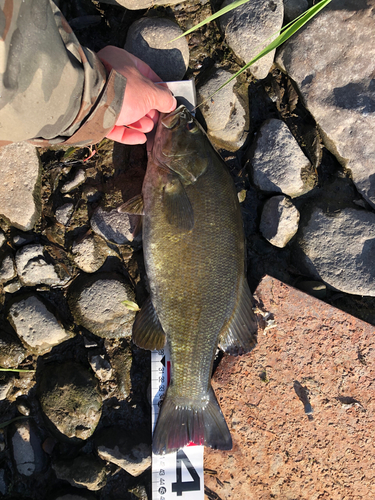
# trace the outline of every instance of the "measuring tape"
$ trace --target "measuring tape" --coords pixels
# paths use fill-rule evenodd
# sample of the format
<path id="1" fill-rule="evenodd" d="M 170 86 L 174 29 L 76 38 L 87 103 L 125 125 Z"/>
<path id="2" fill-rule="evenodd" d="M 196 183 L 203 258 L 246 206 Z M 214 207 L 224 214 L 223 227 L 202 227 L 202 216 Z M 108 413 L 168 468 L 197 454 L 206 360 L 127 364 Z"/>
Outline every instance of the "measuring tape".
<path id="1" fill-rule="evenodd" d="M 203 452 L 204 446 L 190 445 L 182 448 L 175 452 L 162 455 L 152 454 L 152 500 L 170 500 L 174 499 L 193 500 L 204 500 Z M 152 351 L 151 356 L 151 389 L 152 411 L 152 429 L 154 431 L 162 402 L 170 380 L 170 361 L 169 350 L 167 346 L 158 351 Z"/>

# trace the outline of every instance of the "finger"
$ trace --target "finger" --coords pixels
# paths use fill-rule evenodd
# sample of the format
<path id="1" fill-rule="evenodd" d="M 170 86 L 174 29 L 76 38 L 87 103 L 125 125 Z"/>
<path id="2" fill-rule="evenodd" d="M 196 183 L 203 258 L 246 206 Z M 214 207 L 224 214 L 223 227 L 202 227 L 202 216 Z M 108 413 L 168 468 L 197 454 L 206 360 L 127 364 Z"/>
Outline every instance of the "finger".
<path id="1" fill-rule="evenodd" d="M 114 141 L 124 144 L 131 145 L 142 144 L 146 142 L 146 138 L 145 134 L 137 130 L 129 129 L 125 127 L 115 126 L 107 135 L 106 137 Z"/>
<path id="2" fill-rule="evenodd" d="M 175 98 L 169 90 L 168 88 L 159 85 L 155 85 L 156 89 L 154 96 L 154 108 L 159 111 L 164 113 L 168 113 L 172 111 L 176 108 L 177 102 Z"/>
<path id="3" fill-rule="evenodd" d="M 153 109 L 145 115 L 147 116 L 152 120 L 154 124 L 157 124 L 159 117 L 159 112 L 157 110 Z"/>
<path id="4" fill-rule="evenodd" d="M 127 124 L 127 127 L 131 129 L 137 130 L 145 133 L 149 132 L 153 129 L 154 125 L 154 122 L 150 117 L 146 116 L 131 124 Z"/>

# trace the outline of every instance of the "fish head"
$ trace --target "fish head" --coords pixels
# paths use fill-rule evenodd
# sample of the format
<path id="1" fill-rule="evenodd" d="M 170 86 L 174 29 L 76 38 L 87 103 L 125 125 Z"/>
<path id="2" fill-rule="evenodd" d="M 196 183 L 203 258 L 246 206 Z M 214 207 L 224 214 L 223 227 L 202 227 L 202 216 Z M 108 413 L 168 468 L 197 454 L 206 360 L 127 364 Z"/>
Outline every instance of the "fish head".
<path id="1" fill-rule="evenodd" d="M 175 172 L 181 179 L 185 185 L 194 183 L 204 172 L 207 168 L 210 157 L 209 153 L 211 146 L 204 131 L 200 125 L 183 104 L 171 113 L 160 115 L 153 146 L 152 153 L 153 158 L 160 164 Z"/>

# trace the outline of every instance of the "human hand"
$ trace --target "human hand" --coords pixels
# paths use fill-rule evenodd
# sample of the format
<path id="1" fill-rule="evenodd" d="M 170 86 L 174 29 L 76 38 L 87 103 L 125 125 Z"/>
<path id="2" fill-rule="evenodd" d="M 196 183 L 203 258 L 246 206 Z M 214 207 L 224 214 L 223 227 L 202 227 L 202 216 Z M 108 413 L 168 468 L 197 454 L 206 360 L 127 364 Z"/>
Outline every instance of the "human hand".
<path id="1" fill-rule="evenodd" d="M 107 138 L 125 144 L 138 144 L 145 143 L 147 139 L 145 133 L 150 132 L 153 128 L 158 119 L 158 112 L 172 112 L 176 107 L 176 100 L 167 88 L 153 83 L 162 81 L 157 74 L 145 63 L 135 56 L 124 50 L 113 46 L 108 46 L 97 52 L 98 57 L 109 72 L 112 68 L 127 78 L 125 94 L 121 110 L 114 128 L 107 134 Z"/>

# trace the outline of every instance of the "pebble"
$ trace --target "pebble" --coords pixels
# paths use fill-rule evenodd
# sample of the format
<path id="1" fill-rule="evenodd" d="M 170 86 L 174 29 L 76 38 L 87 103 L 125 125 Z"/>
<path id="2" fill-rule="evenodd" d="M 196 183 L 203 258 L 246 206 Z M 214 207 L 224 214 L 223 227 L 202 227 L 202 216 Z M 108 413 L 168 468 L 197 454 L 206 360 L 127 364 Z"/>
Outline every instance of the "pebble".
<path id="1" fill-rule="evenodd" d="M 6 399 L 10 393 L 14 385 L 14 376 L 8 376 L 10 375 L 4 373 L 0 373 L 0 401 L 2 401 Z"/>
<path id="2" fill-rule="evenodd" d="M 53 313 L 48 308 L 46 304 L 36 295 L 31 295 L 21 298 L 17 296 L 8 311 L 8 319 L 15 330 L 18 336 L 24 343 L 30 351 L 40 355 L 47 353 L 55 346 L 73 337 L 72 333 L 64 329 Z"/>
<path id="3" fill-rule="evenodd" d="M 284 10 L 283 9 L 283 0 L 252 0 L 230 11 L 219 18 L 220 26 L 227 43 L 237 57 L 247 63 L 265 47 L 270 43 L 269 37 L 274 34 L 282 27 Z M 275 50 L 273 50 L 250 67 L 251 73 L 258 79 L 264 79 L 268 74 L 274 60 Z M 220 7 L 223 8 L 232 3 L 232 0 L 225 0 Z"/>
<path id="4" fill-rule="evenodd" d="M 283 121 L 276 119 L 270 119 L 263 124 L 258 135 L 255 148 L 250 151 L 249 156 L 252 168 L 253 181 L 260 190 L 267 192 L 280 192 L 289 196 L 292 198 L 300 196 L 311 190 L 315 185 L 317 181 L 316 174 L 311 168 L 311 163 L 304 154 L 287 126 Z"/>
<path id="5" fill-rule="evenodd" d="M 0 247 L 2 247 L 2 245 L 6 242 L 6 238 L 3 232 L 0 229 Z"/>
<path id="6" fill-rule="evenodd" d="M 69 303 L 71 311 L 77 323 L 83 326 L 93 333 L 104 338 L 111 338 L 130 337 L 132 332 L 132 327 L 136 313 L 126 308 L 122 303 L 125 300 L 135 301 L 134 293 L 129 284 L 118 276 L 104 273 L 98 273 L 78 280 L 70 287 L 69 294 Z"/>
<path id="7" fill-rule="evenodd" d="M 56 209 L 55 214 L 56 220 L 60 223 L 64 225 L 68 225 L 69 221 L 74 210 L 74 206 L 73 203 L 68 202 L 61 206 Z"/>
<path id="8" fill-rule="evenodd" d="M 262 211 L 260 226 L 260 230 L 263 236 L 273 245 L 280 248 L 284 248 L 291 239 L 297 233 L 300 216 L 299 211 L 288 198 L 280 194 L 279 196 L 275 196 L 266 201 Z"/>
<path id="9" fill-rule="evenodd" d="M 86 174 L 85 170 L 81 169 L 79 169 L 76 174 L 74 178 L 70 181 L 69 181 L 62 186 L 61 191 L 64 194 L 69 193 L 74 190 L 86 181 Z"/>
<path id="10" fill-rule="evenodd" d="M 304 252 L 304 261 L 305 265 L 312 276 L 323 281 L 335 289 L 351 294 L 375 296 L 375 214 L 367 211 L 348 208 L 336 213 L 324 213 L 320 208 L 315 208 L 312 213 L 308 222 L 302 229 L 300 245 Z"/>
<path id="11" fill-rule="evenodd" d="M 51 285 L 63 285 L 67 280 L 60 279 L 54 268 L 53 264 L 48 264 L 45 258 L 43 245 L 37 244 L 32 244 L 22 247 L 16 254 L 16 266 L 18 275 L 23 286 L 34 286 L 42 284 Z"/>
<path id="12" fill-rule="evenodd" d="M 88 357 L 90 365 L 92 369 L 97 377 L 101 382 L 105 382 L 111 379 L 112 375 L 112 368 L 110 363 L 103 354 L 99 354 L 89 353 L 89 357 Z"/>
<path id="13" fill-rule="evenodd" d="M 73 243 L 72 250 L 74 263 L 83 271 L 87 273 L 93 273 L 99 270 L 106 260 L 108 256 L 113 255 L 117 256 L 116 252 L 110 249 L 103 239 L 95 234 L 89 234 L 82 239 Z"/>
<path id="14" fill-rule="evenodd" d="M 40 177 L 41 173 L 41 163 L 37 149 L 33 146 L 25 142 L 18 142 L 0 148 L 0 215 L 3 215 L 9 221 L 12 226 L 25 231 L 32 229 L 40 215 L 41 205 Z M 22 171 L 22 175 L 18 174 Z"/>
<path id="15" fill-rule="evenodd" d="M 236 80 L 233 80 L 220 91 L 211 98 L 211 95 L 233 75 L 229 72 L 219 68 L 205 84 L 198 89 L 198 104 L 204 103 L 200 108 L 206 123 L 208 136 L 217 147 L 223 147 L 230 151 L 234 151 L 241 147 L 245 141 L 247 136 L 246 129 L 248 119 L 247 116 L 248 111 L 244 107 L 243 103 L 239 99 L 234 90 Z"/>
<path id="16" fill-rule="evenodd" d="M 321 129 L 325 144 L 347 169 L 351 170 L 353 180 L 360 193 L 375 208 L 375 143 L 373 139 L 373 132 L 375 128 L 375 87 L 374 82 L 375 60 L 375 35 L 373 14 L 374 2 L 361 2 L 360 8 L 357 0 L 334 0 L 309 23 L 286 43 L 279 54 L 277 61 L 296 83 L 306 105 Z"/>
<path id="17" fill-rule="evenodd" d="M 130 10 L 149 9 L 155 8 L 155 6 L 180 4 L 181 0 L 104 0 L 103 4 L 104 3 L 115 4 L 116 6 L 120 5 Z"/>
<path id="18" fill-rule="evenodd" d="M 40 379 L 38 390 L 38 397 L 43 411 L 59 432 L 70 438 L 88 439 L 93 433 L 101 417 L 102 399 L 98 389 L 98 382 L 89 370 L 80 364 L 72 361 L 67 361 L 63 363 L 52 363 L 44 366 Z"/>
<path id="19" fill-rule="evenodd" d="M 133 476 L 137 476 L 141 474 L 151 466 L 151 446 L 144 443 L 140 443 L 134 440 L 134 433 L 130 433 L 123 429 L 120 433 L 118 428 L 107 428 L 100 435 L 96 441 L 98 453 L 101 458 L 117 465 Z M 141 435 L 141 432 L 136 433 Z"/>
<path id="20" fill-rule="evenodd" d="M 45 457 L 38 434 L 34 426 L 30 420 L 26 419 L 14 423 L 15 429 L 12 438 L 12 449 L 14 462 L 19 473 L 24 476 L 30 476 L 42 470 L 45 464 Z"/>
<path id="21" fill-rule="evenodd" d="M 2 284 L 6 283 L 10 281 L 17 276 L 17 272 L 15 266 L 14 261 L 11 255 L 6 255 L 8 256 L 5 256 L 0 264 L 0 284 Z"/>
<path id="22" fill-rule="evenodd" d="M 87 455 L 77 456 L 74 460 L 57 460 L 51 464 L 57 477 L 68 482 L 73 486 L 80 487 L 84 487 L 92 491 L 96 491 L 104 487 L 106 483 L 106 474 L 104 462 L 95 457 Z"/>
<path id="23" fill-rule="evenodd" d="M 181 29 L 174 21 L 164 18 L 149 18 L 145 17 L 140 19 L 132 24 L 129 29 L 126 42 L 124 48 L 131 53 L 144 61 L 155 71 L 162 81 L 175 81 L 182 80 L 187 70 L 189 63 L 189 49 L 186 36 L 174 41 L 171 41 L 184 33 Z"/>
<path id="24" fill-rule="evenodd" d="M 120 245 L 140 242 L 141 238 L 140 234 L 136 236 L 135 233 L 139 216 L 119 213 L 117 209 L 113 209 L 108 212 L 99 207 L 98 207 L 91 218 L 90 222 L 92 230 L 101 237 L 110 242 Z"/>

